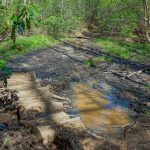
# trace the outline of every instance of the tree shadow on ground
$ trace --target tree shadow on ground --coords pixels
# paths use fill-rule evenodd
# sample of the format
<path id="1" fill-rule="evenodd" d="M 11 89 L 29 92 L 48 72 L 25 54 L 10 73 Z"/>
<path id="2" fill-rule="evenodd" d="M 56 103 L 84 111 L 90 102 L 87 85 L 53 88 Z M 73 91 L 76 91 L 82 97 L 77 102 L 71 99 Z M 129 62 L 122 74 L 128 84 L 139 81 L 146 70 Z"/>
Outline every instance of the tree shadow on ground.
<path id="1" fill-rule="evenodd" d="M 41 111 L 37 111 L 40 109 L 30 109 L 25 111 L 25 114 L 24 111 L 20 115 L 22 116 L 20 121 L 23 126 L 31 130 L 31 133 L 33 133 L 37 135 L 40 141 L 41 140 L 42 142 L 43 136 L 39 129 L 41 127 L 46 130 L 47 129 L 47 125 L 52 131 L 53 129 L 55 133 L 54 140 L 52 140 L 52 142 L 47 141 L 47 143 L 46 144 L 48 149 L 52 148 L 52 147 L 58 150 L 60 149 L 63 150 L 82 150 L 89 146 L 90 145 L 84 144 L 86 143 L 82 142 L 88 138 L 91 138 L 91 143 L 98 140 L 96 138 L 86 133 L 85 130 L 78 128 L 76 128 L 76 124 L 71 123 L 71 124 L 65 121 L 61 123 L 61 121 L 56 119 L 53 115 L 54 114 L 60 112 L 56 110 L 55 111 L 51 103 L 52 99 L 51 97 L 48 99 L 44 99 L 46 98 L 45 93 L 45 91 L 40 91 L 42 90 L 37 89 L 37 87 L 32 87 L 36 96 L 38 96 L 44 106 L 45 109 L 44 110 L 45 114 L 41 113 Z M 100 147 L 107 150 L 111 149 L 112 145 L 111 143 L 110 145 L 103 143 L 103 141 L 102 139 L 100 143 L 99 144 L 99 148 Z M 48 137 L 52 135 L 45 134 L 45 136 L 49 136 L 46 138 L 50 141 L 52 137 Z M 97 145 L 96 143 L 92 148 L 93 150 L 98 149 L 94 147 Z M 31 106 L 32 105 L 32 101 L 30 101 Z M 116 146 L 112 146 L 115 148 L 116 148 Z M 91 110 L 86 110 L 89 111 L 93 111 Z M 26 100 L 27 96 L 26 98 L 23 100 Z M 62 119 L 63 121 L 63 118 L 59 118 Z M 42 106 L 41 106 L 42 108 L 44 107 Z M 50 130 L 46 131 L 49 132 L 49 131 Z"/>

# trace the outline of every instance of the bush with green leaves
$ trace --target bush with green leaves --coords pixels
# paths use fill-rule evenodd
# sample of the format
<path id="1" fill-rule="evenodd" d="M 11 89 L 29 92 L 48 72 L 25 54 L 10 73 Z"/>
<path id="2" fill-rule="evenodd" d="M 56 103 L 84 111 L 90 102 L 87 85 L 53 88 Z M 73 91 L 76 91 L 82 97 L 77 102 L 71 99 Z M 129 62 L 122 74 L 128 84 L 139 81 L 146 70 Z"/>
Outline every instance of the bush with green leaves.
<path id="1" fill-rule="evenodd" d="M 37 21 L 38 22 L 35 14 L 36 10 L 35 11 L 34 5 L 24 5 L 22 6 L 18 6 L 16 14 L 13 14 L 11 19 L 12 21 L 11 40 L 12 38 L 14 44 L 16 40 L 16 29 L 18 32 L 18 34 L 23 34 L 27 28 L 28 31 L 29 30 L 31 29 L 31 22 L 32 20 L 34 24 L 37 25 Z"/>
<path id="2" fill-rule="evenodd" d="M 74 30 L 78 27 L 80 23 L 80 19 L 78 17 L 74 16 L 73 16 L 69 18 L 64 19 L 65 17 L 66 16 L 61 16 L 62 15 L 58 16 L 51 16 L 46 19 L 45 18 L 44 25 L 47 29 L 48 36 L 49 35 L 56 37 L 56 38 L 59 37 L 64 34 L 73 33 Z"/>
<path id="3" fill-rule="evenodd" d="M 86 60 L 85 59 L 85 64 L 89 66 L 90 67 L 95 67 L 95 65 L 94 61 L 90 58 Z"/>
<path id="4" fill-rule="evenodd" d="M 11 77 L 12 73 L 10 69 L 6 66 L 6 62 L 4 60 L 0 60 L 0 81 L 4 82 L 3 83 L 3 85 L 6 89 L 7 87 L 7 83 L 8 85 L 7 79 Z"/>
<path id="5" fill-rule="evenodd" d="M 1 6 L 0 11 L 0 23 L 1 21 L 0 28 L 0 38 L 2 38 L 9 35 L 10 33 L 10 37 L 13 41 L 14 44 L 16 41 L 16 34 L 24 34 L 26 30 L 30 30 L 31 28 L 31 24 L 34 24 L 34 26 L 38 26 L 39 24 L 39 20 L 41 16 L 40 17 L 39 10 L 40 7 L 39 7 L 38 3 L 26 3 L 25 5 L 24 1 L 16 0 L 15 0 L 11 2 L 8 1 L 6 6 Z"/>
<path id="6" fill-rule="evenodd" d="M 100 32 L 106 33 L 111 35 L 112 34 L 117 34 L 122 36 L 131 37 L 131 38 L 135 36 L 137 32 L 140 32 L 140 27 L 141 21 L 143 17 L 141 16 L 143 15 L 142 12 L 143 7 L 142 6 L 142 1 L 136 0 L 132 1 L 134 0 L 101 0 L 98 5 L 97 8 L 98 14 L 97 18 L 98 22 L 98 28 Z"/>
<path id="7" fill-rule="evenodd" d="M 103 33 L 108 36 L 109 35 L 118 35 L 123 37 L 127 37 L 134 38 L 143 35 L 145 35 L 141 37 L 146 37 L 145 30 L 150 30 L 149 25 L 150 1 L 146 0 L 140 1 L 142 0 L 99 0 L 101 1 L 95 0 L 47 0 L 43 1 L 31 0 L 26 1 L 20 0 L 15 0 L 11 1 L 6 1 L 8 2 L 7 6 L 0 9 L 0 34 L 4 35 L 12 30 L 11 37 L 15 43 L 15 32 L 20 34 L 24 33 L 25 29 L 30 29 L 32 21 L 36 25 L 38 24 L 41 30 L 40 31 L 45 33 L 46 32 L 51 35 L 56 37 L 62 34 L 66 34 L 75 33 L 75 29 L 77 29 L 85 27 L 85 23 L 88 27 L 93 27 L 98 32 Z M 147 11 L 144 17 L 144 1 L 146 1 L 148 6 L 147 7 Z M 147 29 L 143 26 L 147 21 Z M 149 31 L 146 32 L 149 34 Z"/>

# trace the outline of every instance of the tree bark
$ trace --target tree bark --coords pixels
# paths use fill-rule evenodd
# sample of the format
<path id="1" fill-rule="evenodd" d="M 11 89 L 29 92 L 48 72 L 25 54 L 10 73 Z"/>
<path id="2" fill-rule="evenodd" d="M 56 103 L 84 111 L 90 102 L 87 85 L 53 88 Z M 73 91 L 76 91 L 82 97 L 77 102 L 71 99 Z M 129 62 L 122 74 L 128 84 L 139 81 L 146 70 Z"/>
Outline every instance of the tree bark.
<path id="1" fill-rule="evenodd" d="M 7 7 L 7 0 L 2 0 L 2 5 L 3 7 Z"/>
<path id="2" fill-rule="evenodd" d="M 144 22 L 145 34 L 147 38 L 147 39 L 150 43 L 150 32 L 149 34 L 150 26 L 150 17 L 148 5 L 148 1 L 147 0 L 143 0 L 144 14 Z"/>

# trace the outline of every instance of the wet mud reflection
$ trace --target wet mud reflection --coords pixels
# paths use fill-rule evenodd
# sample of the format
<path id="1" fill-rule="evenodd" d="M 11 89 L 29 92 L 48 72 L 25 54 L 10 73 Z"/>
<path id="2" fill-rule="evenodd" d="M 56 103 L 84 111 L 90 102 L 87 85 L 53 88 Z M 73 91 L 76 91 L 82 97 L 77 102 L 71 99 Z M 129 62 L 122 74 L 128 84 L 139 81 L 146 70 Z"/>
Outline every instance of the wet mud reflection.
<path id="1" fill-rule="evenodd" d="M 73 88 L 75 96 L 75 105 L 79 111 L 81 118 L 86 128 L 101 130 L 104 132 L 110 132 L 110 130 L 114 127 L 118 126 L 122 126 L 130 122 L 130 120 L 128 116 L 128 105 L 127 101 L 119 99 L 112 93 L 112 89 L 110 86 L 106 85 L 102 85 L 104 89 L 103 90 L 103 91 L 96 90 L 91 87 L 87 86 L 86 84 L 81 83 L 74 85 Z"/>

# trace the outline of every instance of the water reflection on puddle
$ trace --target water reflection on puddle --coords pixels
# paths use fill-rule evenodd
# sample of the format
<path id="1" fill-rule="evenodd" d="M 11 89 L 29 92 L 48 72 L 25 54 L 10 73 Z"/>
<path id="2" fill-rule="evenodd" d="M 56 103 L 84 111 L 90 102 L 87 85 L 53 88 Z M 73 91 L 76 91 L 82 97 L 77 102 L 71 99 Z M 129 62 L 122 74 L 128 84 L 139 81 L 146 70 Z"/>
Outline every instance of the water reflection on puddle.
<path id="1" fill-rule="evenodd" d="M 108 132 L 106 131 L 111 130 L 112 127 L 117 126 L 122 126 L 128 123 L 129 123 L 128 110 L 128 105 L 127 101 L 118 99 L 116 95 L 112 92 L 113 90 L 109 85 L 105 83 L 101 83 L 100 86 L 102 87 L 102 91 L 96 90 L 91 87 L 86 85 L 87 84 L 80 83 L 75 85 L 74 84 L 73 88 L 75 96 L 75 104 L 80 113 L 81 118 L 86 128 L 101 130 Z"/>

